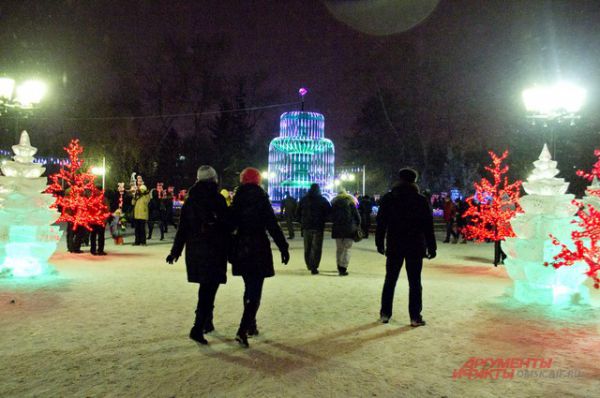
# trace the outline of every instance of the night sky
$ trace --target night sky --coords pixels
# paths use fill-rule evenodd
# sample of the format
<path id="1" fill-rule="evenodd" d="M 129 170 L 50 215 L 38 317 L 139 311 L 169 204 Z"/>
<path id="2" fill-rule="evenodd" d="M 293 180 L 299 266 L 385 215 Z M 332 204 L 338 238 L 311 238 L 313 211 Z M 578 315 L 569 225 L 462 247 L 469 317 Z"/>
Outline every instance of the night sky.
<path id="1" fill-rule="evenodd" d="M 120 72 L 106 62 L 108 52 L 118 48 L 129 71 L 145 70 L 156 54 L 158 43 L 165 38 L 199 34 L 208 37 L 225 33 L 231 40 L 231 53 L 222 67 L 227 73 L 238 74 L 265 71 L 269 86 L 277 92 L 276 102 L 296 101 L 298 87 L 308 87 L 307 108 L 324 113 L 326 120 L 326 135 L 335 139 L 352 131 L 361 103 L 379 88 L 391 89 L 419 100 L 429 113 L 427 128 L 431 134 L 455 134 L 457 140 L 472 142 L 471 137 L 486 137 L 490 145 L 502 142 L 503 132 L 520 124 L 524 117 L 520 97 L 521 90 L 532 83 L 550 81 L 563 77 L 587 87 L 589 98 L 585 113 L 593 117 L 598 114 L 597 90 L 600 53 L 600 1 L 442 1 L 425 21 L 409 31 L 387 36 L 372 36 L 362 33 L 335 19 L 322 2 L 317 0 L 238 1 L 234 0 L 174 1 L 104 1 L 84 2 L 74 1 L 5 1 L 0 9 L 2 69 L 13 76 L 36 74 L 50 82 L 55 107 L 65 98 L 102 99 L 117 87 Z M 266 114 L 274 121 L 283 110 L 278 109 Z M 448 132 L 448 123 L 439 121 L 450 118 L 453 132 Z"/>

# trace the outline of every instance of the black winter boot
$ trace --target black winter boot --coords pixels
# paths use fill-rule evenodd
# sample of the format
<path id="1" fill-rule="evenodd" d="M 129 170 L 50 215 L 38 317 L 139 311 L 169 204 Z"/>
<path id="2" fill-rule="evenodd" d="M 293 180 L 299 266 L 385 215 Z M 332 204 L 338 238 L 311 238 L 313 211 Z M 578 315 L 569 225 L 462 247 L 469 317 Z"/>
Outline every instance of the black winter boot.
<path id="1" fill-rule="evenodd" d="M 208 344 L 208 342 L 204 337 L 202 332 L 198 327 L 194 326 L 190 331 L 190 336 L 189 334 L 190 339 L 191 339 L 201 344 L 206 345 Z"/>

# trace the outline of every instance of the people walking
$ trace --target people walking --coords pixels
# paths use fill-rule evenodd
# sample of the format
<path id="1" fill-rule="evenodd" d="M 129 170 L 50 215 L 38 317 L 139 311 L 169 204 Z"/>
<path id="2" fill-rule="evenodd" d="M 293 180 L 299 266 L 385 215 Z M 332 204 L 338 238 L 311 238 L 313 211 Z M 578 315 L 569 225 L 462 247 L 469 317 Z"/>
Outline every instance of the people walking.
<path id="1" fill-rule="evenodd" d="M 248 336 L 258 335 L 258 330 L 256 322 L 256 315 L 260 305 L 264 279 L 274 276 L 273 258 L 267 231 L 281 252 L 281 260 L 283 264 L 287 264 L 289 260 L 288 244 L 276 218 L 267 194 L 261 187 L 261 172 L 254 168 L 245 168 L 240 175 L 240 185 L 233 200 L 231 208 L 231 223 L 234 230 L 233 244 L 231 252 L 232 274 L 243 278 L 245 287 L 244 294 L 244 312 L 235 338 L 241 346 L 248 347 Z"/>
<path id="2" fill-rule="evenodd" d="M 432 213 L 425 197 L 419 194 L 416 183 L 417 172 L 408 168 L 403 168 L 398 175 L 398 181 L 391 191 L 382 197 L 377 217 L 376 242 L 377 251 L 387 256 L 386 265 L 386 275 L 381 298 L 380 321 L 387 324 L 392 315 L 393 302 L 395 289 L 398 277 L 403 264 L 405 261 L 409 285 L 409 316 L 413 327 L 426 325 L 422 315 L 422 297 L 421 274 L 424 257 L 432 259 L 436 256 L 437 247 L 434 234 Z"/>
<path id="3" fill-rule="evenodd" d="M 105 233 L 107 224 L 112 218 L 112 214 L 108 213 L 108 216 L 103 220 L 101 224 L 95 224 L 91 225 L 90 238 L 90 251 L 92 255 L 98 255 L 103 256 L 108 254 L 104 251 L 105 243 Z M 104 192 L 103 197 L 103 202 L 106 207 L 106 210 L 110 209 L 110 204 L 108 198 Z"/>
<path id="4" fill-rule="evenodd" d="M 203 335 L 214 330 L 213 317 L 214 302 L 219 285 L 226 283 L 227 259 L 229 249 L 230 237 L 227 221 L 227 206 L 225 200 L 218 191 L 218 179 L 216 171 L 212 167 L 204 165 L 197 170 L 197 182 L 190 188 L 187 199 L 182 208 L 179 224 L 171 250 L 166 260 L 170 265 L 177 261 L 185 246 L 185 258 L 188 282 L 199 284 L 198 299 L 194 324 L 190 332 L 190 338 L 202 344 L 209 344 Z"/>
<path id="5" fill-rule="evenodd" d="M 153 230 L 156 223 L 158 223 L 160 234 L 160 241 L 164 240 L 164 235 L 166 227 L 166 209 L 163 201 L 159 198 L 159 194 L 156 189 L 152 189 L 150 193 L 150 200 L 148 206 L 149 211 L 148 228 L 148 234 L 147 238 L 148 240 L 152 239 Z"/>
<path id="6" fill-rule="evenodd" d="M 449 196 L 446 196 L 444 201 L 443 210 L 443 215 L 446 226 L 446 235 L 444 243 L 450 243 L 450 238 L 452 235 L 452 243 L 457 243 L 458 235 L 454 228 L 454 224 L 457 211 L 456 206 Z"/>
<path id="7" fill-rule="evenodd" d="M 332 222 L 332 238 L 336 240 L 336 260 L 338 272 L 340 276 L 344 276 L 348 275 L 347 269 L 350 261 L 350 251 L 356 236 L 360 227 L 361 219 L 355 203 L 355 199 L 342 188 L 339 193 L 333 200 L 331 204 L 332 208 L 331 216 Z"/>
<path id="8" fill-rule="evenodd" d="M 455 219 L 458 238 L 462 238 L 461 243 L 466 245 L 467 241 L 467 237 L 465 232 L 467 225 L 467 220 L 464 216 L 469 207 L 468 203 L 462 199 L 458 199 L 456 206 L 457 211 L 456 212 L 456 217 Z"/>
<path id="9" fill-rule="evenodd" d="M 134 207 L 134 222 L 135 238 L 134 245 L 146 245 L 146 240 L 145 227 L 149 217 L 149 210 L 148 206 L 150 198 L 146 185 L 141 185 L 137 191 L 136 191 L 132 200 L 132 204 Z"/>
<path id="10" fill-rule="evenodd" d="M 363 239 L 368 239 L 371 222 L 371 215 L 374 205 L 372 199 L 367 195 L 365 195 L 359 199 L 359 212 L 361 219 L 361 227 L 363 234 Z"/>
<path id="11" fill-rule="evenodd" d="M 294 239 L 295 236 L 293 223 L 295 221 L 298 203 L 295 198 L 291 196 L 289 192 L 286 192 L 282 205 L 282 212 L 285 219 L 288 232 L 288 239 Z"/>
<path id="12" fill-rule="evenodd" d="M 314 275 L 319 273 L 318 269 L 321 261 L 325 223 L 331 212 L 331 205 L 321 194 L 320 188 L 318 184 L 312 184 L 307 194 L 300 200 L 297 211 L 297 216 L 300 220 L 304 243 L 304 258 L 307 269 Z"/>

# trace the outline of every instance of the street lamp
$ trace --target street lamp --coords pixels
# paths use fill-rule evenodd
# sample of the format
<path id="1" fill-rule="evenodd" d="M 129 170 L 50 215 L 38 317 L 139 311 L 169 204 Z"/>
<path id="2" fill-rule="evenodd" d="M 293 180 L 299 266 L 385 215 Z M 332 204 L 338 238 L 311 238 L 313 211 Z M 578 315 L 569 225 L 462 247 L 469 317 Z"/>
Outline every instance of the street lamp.
<path id="1" fill-rule="evenodd" d="M 28 80 L 15 87 L 15 82 L 13 79 L 6 77 L 2 77 L 0 80 L 0 114 L 5 114 L 10 108 L 25 109 L 31 109 L 36 105 L 40 103 L 47 91 L 47 87 L 43 82 L 35 80 Z"/>
<path id="2" fill-rule="evenodd" d="M 570 121 L 570 125 L 574 125 L 574 120 L 580 117 L 578 114 L 585 102 L 586 96 L 586 90 L 576 85 L 566 82 L 559 82 L 551 86 L 537 86 L 527 89 L 522 92 L 522 99 L 529 118 L 535 123 L 536 120 L 542 120 L 545 126 L 555 123 L 561 123 L 564 121 Z M 554 133 L 554 128 L 551 128 L 551 145 L 553 148 L 553 155 L 556 159 L 556 149 Z"/>

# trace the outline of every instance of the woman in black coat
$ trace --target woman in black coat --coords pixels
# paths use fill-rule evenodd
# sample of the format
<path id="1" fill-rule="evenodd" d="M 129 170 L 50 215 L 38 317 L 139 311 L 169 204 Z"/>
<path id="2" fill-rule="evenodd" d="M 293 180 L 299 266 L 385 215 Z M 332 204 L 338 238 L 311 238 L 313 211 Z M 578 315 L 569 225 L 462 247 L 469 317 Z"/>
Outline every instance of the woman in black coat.
<path id="1" fill-rule="evenodd" d="M 230 237 L 228 225 L 226 221 L 227 213 L 227 206 L 225 200 L 218 191 L 216 170 L 209 166 L 201 166 L 197 173 L 197 182 L 189 191 L 188 197 L 182 208 L 180 222 L 171 251 L 166 260 L 170 265 L 179 258 L 185 245 L 186 251 L 185 256 L 188 281 L 194 283 L 199 283 L 198 301 L 194 325 L 190 332 L 190 338 L 202 344 L 208 344 L 203 335 L 214 330 L 212 319 L 215 298 L 219 285 L 226 283 L 227 260 Z"/>
<path id="2" fill-rule="evenodd" d="M 261 173 L 255 168 L 246 168 L 240 175 L 241 184 L 233 200 L 231 208 L 231 219 L 232 227 L 238 231 L 234 236 L 234 243 L 230 259 L 233 275 L 242 276 L 245 285 L 244 298 L 244 311 L 236 337 L 237 341 L 244 347 L 248 347 L 248 335 L 258 335 L 256 324 L 256 315 L 260 305 L 263 283 L 265 278 L 274 276 L 273 258 L 267 231 L 273 239 L 281 252 L 282 263 L 287 264 L 289 260 L 288 244 L 274 214 L 268 196 L 261 187 Z"/>

